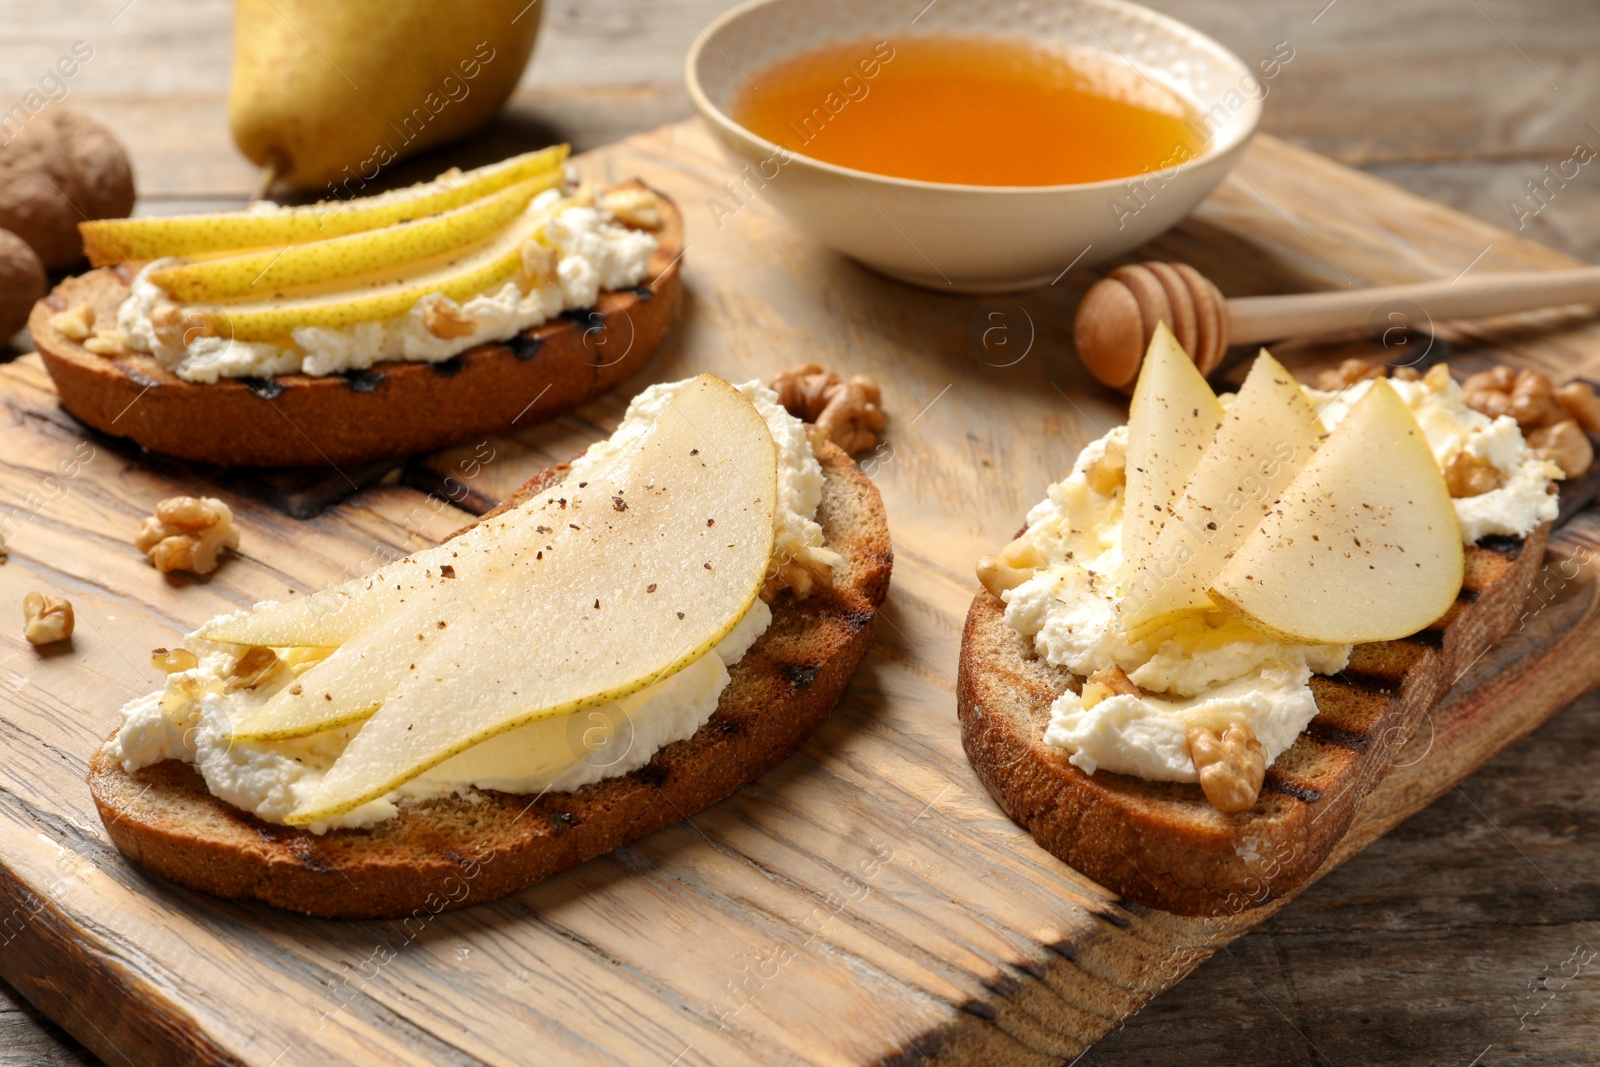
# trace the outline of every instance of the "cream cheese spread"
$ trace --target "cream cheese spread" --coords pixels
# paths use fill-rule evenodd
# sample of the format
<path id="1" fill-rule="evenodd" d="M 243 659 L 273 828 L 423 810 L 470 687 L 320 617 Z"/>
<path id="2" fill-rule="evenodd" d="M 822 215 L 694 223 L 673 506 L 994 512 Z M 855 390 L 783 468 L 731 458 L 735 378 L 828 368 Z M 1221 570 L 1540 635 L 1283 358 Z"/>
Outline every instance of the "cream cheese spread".
<path id="1" fill-rule="evenodd" d="M 319 834 L 338 827 L 366 827 L 395 816 L 403 803 L 446 795 L 472 796 L 477 788 L 529 794 L 569 790 L 639 769 L 663 746 L 690 737 L 713 715 L 732 668 L 771 624 L 771 610 L 759 598 L 735 628 L 707 654 L 677 673 L 622 700 L 571 715 L 527 724 L 474 745 L 386 796 L 308 828 Z M 122 710 L 122 726 L 105 748 L 129 772 L 170 758 L 193 764 L 215 796 L 275 824 L 315 792 L 325 774 L 361 727 L 357 724 L 292 741 L 244 742 L 232 739 L 232 727 L 292 680 L 289 675 L 254 689 L 229 689 L 227 682 L 247 648 L 190 637 L 183 645 L 200 660 L 193 669 L 169 675 L 162 690 L 131 701 Z M 823 474 L 801 423 L 779 404 L 777 394 L 754 380 L 738 387 L 758 407 L 778 448 L 777 548 L 830 564 L 840 558 L 825 547 L 815 513 L 822 496 Z M 611 439 L 597 443 L 573 463 L 566 480 L 583 480 L 644 434 L 684 382 L 652 386 L 636 397 Z"/>
<path id="2" fill-rule="evenodd" d="M 118 325 L 135 351 L 147 354 L 184 381 L 210 383 L 228 377 L 266 377 L 294 372 L 318 376 L 363 369 L 383 361 L 442 362 L 480 343 L 509 339 L 521 330 L 544 323 L 564 311 L 593 308 L 601 291 L 634 287 L 646 279 L 648 260 L 659 244 L 653 235 L 621 225 L 600 208 L 575 206 L 562 209 L 544 226 L 544 240 L 555 257 L 556 284 L 524 289 L 513 280 L 458 304 L 438 292 L 422 297 L 402 316 L 338 328 L 306 326 L 292 330 L 290 347 L 199 335 L 180 348 L 163 342 L 152 320 L 157 308 L 172 301 L 149 277 L 150 273 L 181 262 L 171 258 L 150 262 L 131 280 L 130 293 L 118 310 Z M 473 325 L 471 331 L 458 337 L 439 338 L 424 326 L 430 304 L 448 303 Z M 562 196 L 558 190 L 548 190 L 530 202 L 527 213 L 544 213 Z"/>
<path id="3" fill-rule="evenodd" d="M 1070 476 L 1049 488 L 1047 499 L 1031 509 L 1023 540 L 1045 560 L 1028 580 L 1003 594 L 1006 620 L 1046 662 L 1084 677 L 1116 665 L 1125 671 L 1143 695 L 1112 695 L 1087 708 L 1081 696 L 1068 690 L 1053 704 L 1044 742 L 1070 753 L 1070 762 L 1089 773 L 1103 769 L 1154 780 L 1197 781 L 1187 739 L 1189 728 L 1199 725 L 1220 733 L 1232 722 L 1245 722 L 1263 746 L 1269 763 L 1290 747 L 1316 714 L 1310 675 L 1336 673 L 1346 665 L 1351 647 L 1285 644 L 1265 636 L 1220 611 L 1197 613 L 1133 641 L 1117 627 L 1127 427 L 1119 427 L 1083 449 Z M 1391 383 L 1414 412 L 1441 467 L 1463 450 L 1497 468 L 1501 488 L 1455 501 L 1465 543 L 1493 534 L 1524 535 L 1557 515 L 1558 501 L 1546 490 L 1560 470 L 1528 452 L 1517 424 L 1510 418 L 1491 419 L 1467 407 L 1456 384 L 1437 375 L 1428 381 Z M 1339 422 L 1371 384 L 1364 382 L 1337 395 L 1307 390 L 1328 429 Z"/>

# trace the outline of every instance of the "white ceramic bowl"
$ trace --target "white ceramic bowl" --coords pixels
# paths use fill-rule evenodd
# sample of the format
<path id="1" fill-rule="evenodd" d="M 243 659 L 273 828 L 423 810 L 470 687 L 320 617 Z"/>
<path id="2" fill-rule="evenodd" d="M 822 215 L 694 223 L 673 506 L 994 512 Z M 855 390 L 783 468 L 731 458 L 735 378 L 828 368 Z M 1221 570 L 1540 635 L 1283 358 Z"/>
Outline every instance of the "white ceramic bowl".
<path id="1" fill-rule="evenodd" d="M 1070 265 L 1104 261 L 1149 240 L 1181 219 L 1225 176 L 1241 155 L 1259 121 L 1264 85 L 1245 63 L 1208 37 L 1170 18 L 1120 0 L 780 0 L 750 0 L 715 20 L 693 44 L 686 63 L 690 96 L 738 168 L 732 195 L 709 207 L 718 226 L 748 197 L 766 198 L 815 239 L 885 274 L 928 288 L 967 292 L 1011 290 L 1049 284 Z M 1141 179 L 1137 192 L 1124 180 L 1049 186 L 983 186 L 937 183 L 878 175 L 795 155 L 745 129 L 731 117 L 738 95 L 763 71 L 788 58 L 828 46 L 936 33 L 1018 37 L 1117 54 L 1192 103 L 1211 136 L 1197 156 L 1158 177 Z"/>

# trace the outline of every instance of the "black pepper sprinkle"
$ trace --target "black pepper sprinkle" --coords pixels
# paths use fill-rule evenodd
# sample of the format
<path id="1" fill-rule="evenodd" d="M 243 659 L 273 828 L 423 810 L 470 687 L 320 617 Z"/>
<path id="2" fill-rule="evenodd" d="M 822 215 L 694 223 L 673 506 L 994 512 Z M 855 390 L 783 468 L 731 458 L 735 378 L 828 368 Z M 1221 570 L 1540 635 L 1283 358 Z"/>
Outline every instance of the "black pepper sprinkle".
<path id="1" fill-rule="evenodd" d="M 442 630 L 446 628 L 447 624 L 445 620 L 440 620 L 437 624 L 438 629 Z"/>
<path id="2" fill-rule="evenodd" d="M 622 512 L 627 510 L 627 504 L 621 496 L 612 496 L 614 511 Z"/>
<path id="3" fill-rule="evenodd" d="M 594 607 L 597 611 L 600 607 L 600 602 L 597 598 L 594 603 Z"/>
<path id="4" fill-rule="evenodd" d="M 542 525 L 537 525 L 535 531 L 541 534 L 546 534 L 550 532 L 550 528 Z"/>
<path id="5" fill-rule="evenodd" d="M 455 578 L 455 568 L 451 565 L 446 564 L 440 566 L 441 577 L 447 579 L 451 579 Z"/>
<path id="6" fill-rule="evenodd" d="M 578 483 L 578 488 L 585 488 L 589 482 L 584 481 Z"/>
<path id="7" fill-rule="evenodd" d="M 707 522 L 706 524 L 708 528 L 714 526 L 715 522 L 714 518 L 708 518 Z"/>
<path id="8" fill-rule="evenodd" d="M 695 456 L 699 455 L 699 451 L 696 447 L 695 449 L 691 449 L 690 455 Z"/>
<path id="9" fill-rule="evenodd" d="M 676 613 L 679 620 L 681 620 L 685 617 L 682 611 Z"/>
<path id="10" fill-rule="evenodd" d="M 647 593 L 654 593 L 657 588 L 657 583 L 650 583 L 647 587 Z"/>

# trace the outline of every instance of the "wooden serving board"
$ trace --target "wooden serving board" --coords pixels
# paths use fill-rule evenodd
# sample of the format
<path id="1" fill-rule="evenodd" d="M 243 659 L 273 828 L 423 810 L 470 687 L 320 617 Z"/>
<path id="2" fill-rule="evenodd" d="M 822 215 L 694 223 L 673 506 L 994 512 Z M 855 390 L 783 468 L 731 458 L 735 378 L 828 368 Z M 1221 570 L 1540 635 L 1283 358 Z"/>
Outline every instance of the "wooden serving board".
<path id="1" fill-rule="evenodd" d="M 434 456 L 304 522 L 196 473 L 88 436 L 58 408 L 35 356 L 0 368 L 0 489 L 10 560 L 0 571 L 0 606 L 38 588 L 71 598 L 79 625 L 71 650 L 38 654 L 9 625 L 0 640 L 0 974 L 110 1064 L 245 1063 L 1047 1064 L 1069 1059 L 1280 904 L 1210 920 L 1181 919 L 1122 903 L 1035 846 L 985 794 L 961 753 L 951 686 L 975 557 L 1003 542 L 1082 445 L 1125 417 L 1119 400 L 1095 388 L 1070 355 L 1071 310 L 1093 275 L 1080 269 L 1035 294 L 978 298 L 919 292 L 879 278 L 806 241 L 755 196 L 718 226 L 707 204 L 733 172 L 698 125 L 684 123 L 582 159 L 599 176 L 640 176 L 677 198 L 689 219 L 685 309 L 670 340 L 639 380 L 558 423 Z M 898 559 L 878 641 L 835 714 L 801 752 L 724 804 L 501 902 L 399 922 L 326 922 L 191 894 L 144 876 L 109 845 L 83 782 L 86 758 L 116 722 L 120 704 L 157 684 L 147 653 L 218 612 L 319 587 L 441 538 L 469 515 L 410 486 L 435 485 L 475 511 L 609 431 L 637 386 L 706 370 L 746 380 L 809 359 L 878 378 L 892 422 L 886 442 L 860 460 L 885 494 Z M 1569 259 L 1267 137 L 1259 139 L 1238 171 L 1191 219 L 1143 253 L 1191 261 L 1231 295 L 1451 277 L 1464 270 L 1566 267 Z M 1583 513 L 1560 532 L 1523 625 L 1463 677 L 1366 805 L 1330 869 L 1600 680 L 1600 586 L 1587 562 L 1600 541 L 1600 517 Z M 222 493 L 244 527 L 242 551 L 208 580 L 163 580 L 132 547 L 133 530 L 158 499 L 179 492 Z M 1431 342 L 1460 362 L 1501 358 L 1566 376 L 1600 373 L 1600 330 L 1579 316 L 1550 313 L 1437 332 Z M 1371 344 L 1355 338 L 1344 345 L 1280 349 L 1302 371 Z"/>

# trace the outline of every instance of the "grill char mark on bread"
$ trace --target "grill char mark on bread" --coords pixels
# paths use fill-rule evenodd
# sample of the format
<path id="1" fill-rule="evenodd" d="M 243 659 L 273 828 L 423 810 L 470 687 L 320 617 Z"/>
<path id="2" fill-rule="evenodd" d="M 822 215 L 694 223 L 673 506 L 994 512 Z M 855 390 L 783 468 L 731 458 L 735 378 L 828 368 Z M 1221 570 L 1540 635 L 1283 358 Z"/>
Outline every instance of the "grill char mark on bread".
<path id="1" fill-rule="evenodd" d="M 102 820 L 117 848 L 140 866 L 179 885 L 231 899 L 253 899 L 304 913 L 334 918 L 395 918 L 494 900 L 678 821 L 716 803 L 773 766 L 803 743 L 834 707 L 873 640 L 877 613 L 887 592 L 893 556 L 881 500 L 871 482 L 841 450 L 824 442 L 817 451 L 826 479 L 818 515 L 828 546 L 846 557 L 831 589 L 818 589 L 805 601 L 785 592 L 773 604 L 773 624 L 736 666 L 712 718 L 691 738 L 663 747 L 645 768 L 571 792 L 534 797 L 485 791 L 477 804 L 455 797 L 403 807 L 398 817 L 365 830 L 333 830 L 321 837 L 259 820 L 212 796 L 194 769 L 173 759 L 128 774 L 100 749 L 91 759 L 88 781 Z M 565 468 L 557 466 L 532 480 L 486 519 L 558 480 Z M 809 685 L 795 685 L 796 671 L 809 675 Z"/>
<path id="2" fill-rule="evenodd" d="M 357 377 L 281 375 L 271 379 L 222 379 L 214 383 L 187 383 L 144 357 L 108 358 L 94 354 L 49 325 L 55 313 L 86 302 L 96 309 L 96 322 L 114 321 L 134 273 L 124 264 L 64 280 L 31 312 L 28 327 L 65 408 L 83 423 L 161 453 L 209 463 L 249 466 L 326 466 L 414 454 L 553 418 L 607 391 L 641 368 L 664 338 L 682 298 L 678 259 L 683 247 L 682 217 L 675 204 L 658 191 L 664 225 L 655 233 L 661 244 L 649 261 L 649 285 L 601 294 L 595 310 L 604 329 L 591 329 L 595 316 L 559 316 L 506 342 L 484 343 L 451 358 L 454 369 L 441 374 L 433 363 L 379 362 Z"/>
<path id="3" fill-rule="evenodd" d="M 1311 678 L 1319 712 L 1306 732 L 1268 770 L 1261 797 L 1250 811 L 1228 816 L 1209 805 L 1197 784 L 1154 782 L 1104 771 L 1088 776 L 1042 740 L 1055 698 L 1082 681 L 1034 656 L 1030 642 L 1004 623 L 1004 603 L 982 590 L 967 615 L 957 683 L 957 707 L 965 750 L 981 779 L 1002 808 L 1050 853 L 1129 900 L 1182 915 L 1225 915 L 1263 904 L 1301 885 L 1318 869 L 1347 829 L 1364 798 L 1415 734 L 1426 743 L 1425 713 L 1486 648 L 1513 628 L 1542 561 L 1551 525 L 1543 524 L 1524 539 L 1499 538 L 1467 549 L 1463 592 L 1447 615 L 1421 636 L 1356 646 L 1347 671 L 1330 678 Z"/>

